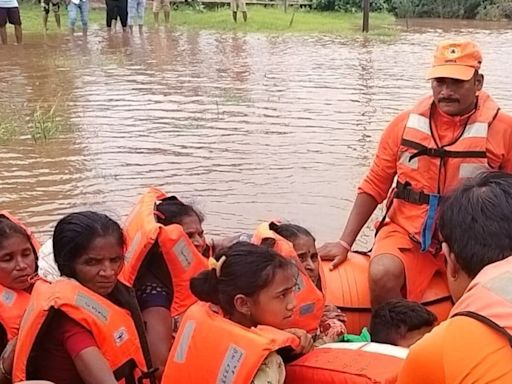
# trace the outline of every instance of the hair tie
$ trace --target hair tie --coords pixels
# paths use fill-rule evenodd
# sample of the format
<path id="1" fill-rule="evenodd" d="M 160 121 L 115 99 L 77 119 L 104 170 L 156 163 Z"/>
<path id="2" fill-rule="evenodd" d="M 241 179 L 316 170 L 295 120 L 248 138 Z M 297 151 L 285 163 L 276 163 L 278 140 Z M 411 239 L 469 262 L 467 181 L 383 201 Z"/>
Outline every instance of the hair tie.
<path id="1" fill-rule="evenodd" d="M 215 269 L 217 278 L 219 278 L 221 273 L 221 270 L 222 266 L 226 259 L 226 256 L 224 255 L 217 261 L 214 257 L 210 257 L 208 260 L 208 266 L 210 270 L 211 270 Z"/>

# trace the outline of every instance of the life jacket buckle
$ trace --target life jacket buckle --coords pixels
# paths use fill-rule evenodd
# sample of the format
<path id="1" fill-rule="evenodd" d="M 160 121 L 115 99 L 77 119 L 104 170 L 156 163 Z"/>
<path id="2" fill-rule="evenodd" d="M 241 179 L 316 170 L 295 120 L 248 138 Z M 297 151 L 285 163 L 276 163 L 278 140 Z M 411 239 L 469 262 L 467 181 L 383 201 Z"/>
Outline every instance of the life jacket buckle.
<path id="1" fill-rule="evenodd" d="M 155 376 L 156 372 L 160 369 L 157 367 L 153 367 L 147 371 L 143 371 L 139 377 L 137 379 L 137 383 L 140 384 L 144 384 L 144 380 L 149 378 L 150 382 L 154 382 L 150 379 L 155 379 Z"/>

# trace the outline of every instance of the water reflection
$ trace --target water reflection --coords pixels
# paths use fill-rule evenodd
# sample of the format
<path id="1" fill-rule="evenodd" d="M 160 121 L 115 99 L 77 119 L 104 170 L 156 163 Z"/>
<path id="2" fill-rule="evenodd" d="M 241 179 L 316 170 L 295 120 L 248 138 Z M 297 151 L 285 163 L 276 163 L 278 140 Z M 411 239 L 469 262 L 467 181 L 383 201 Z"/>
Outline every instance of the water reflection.
<path id="1" fill-rule="evenodd" d="M 309 226 L 321 241 L 337 236 L 347 216 L 357 185 L 371 161 L 381 131 L 395 114 L 413 104 L 418 97 L 429 92 L 429 84 L 423 79 L 435 44 L 440 39 L 453 36 L 472 37 L 480 43 L 485 54 L 486 87 L 506 111 L 512 111 L 512 103 L 508 95 L 512 80 L 503 74 L 503 64 L 512 53 L 512 33 L 503 25 L 490 24 L 414 21 L 410 29 L 393 41 L 349 40 L 334 36 L 268 36 L 256 34 L 230 34 L 164 29 L 147 32 L 142 36 L 113 35 L 109 39 L 102 30 L 91 31 L 87 40 L 54 37 L 44 40 L 29 36 L 25 47 L 7 47 L 0 56 L 0 83 L 9 85 L 0 96 L 1 108 L 11 102 L 32 105 L 41 100 L 65 99 L 64 114 L 69 120 L 70 130 L 45 146 L 34 145 L 27 136 L 0 148 L 0 206 L 20 214 L 47 235 L 53 222 L 63 214 L 77 208 L 92 208 L 106 211 L 118 218 L 124 217 L 138 195 L 149 185 L 155 185 L 195 203 L 207 214 L 206 228 L 214 235 L 252 229 L 258 220 L 283 217 Z M 360 243 L 365 247 L 372 236 L 368 227 Z"/>

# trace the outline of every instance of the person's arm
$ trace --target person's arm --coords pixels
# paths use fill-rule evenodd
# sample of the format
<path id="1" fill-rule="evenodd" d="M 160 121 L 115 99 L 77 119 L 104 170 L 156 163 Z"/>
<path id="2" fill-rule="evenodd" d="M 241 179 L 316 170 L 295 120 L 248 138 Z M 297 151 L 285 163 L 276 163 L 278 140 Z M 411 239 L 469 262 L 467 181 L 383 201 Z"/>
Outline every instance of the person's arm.
<path id="1" fill-rule="evenodd" d="M 88 347 L 79 352 L 73 359 L 74 364 L 80 376 L 85 384 L 118 384 L 111 369 L 101 352 L 97 347 Z"/>
<path id="2" fill-rule="evenodd" d="M 7 344 L 0 357 L 0 384 L 12 384 L 12 373 L 14 360 L 14 356 L 17 340 L 17 336 Z"/>
<path id="3" fill-rule="evenodd" d="M 271 352 L 264 361 L 258 370 L 251 382 L 251 384 L 283 384 L 285 377 L 285 366 L 283 361 L 281 357 L 275 352 Z"/>
<path id="4" fill-rule="evenodd" d="M 173 319 L 172 318 L 169 310 L 162 307 L 154 307 L 145 309 L 142 313 L 142 316 L 146 325 L 146 335 L 151 355 L 153 366 L 158 369 L 155 375 L 158 382 L 160 382 L 172 344 Z"/>
<path id="5" fill-rule="evenodd" d="M 334 260 L 331 266 L 331 270 L 335 268 L 346 260 L 350 248 L 351 248 L 360 232 L 372 215 L 378 205 L 384 201 L 394 180 L 396 173 L 400 143 L 403 132 L 409 113 L 404 111 L 390 123 L 383 133 L 372 165 L 367 175 L 358 189 L 358 194 L 353 205 L 346 225 L 340 237 L 339 241 L 324 244 L 318 249 L 320 258 L 326 260 Z"/>

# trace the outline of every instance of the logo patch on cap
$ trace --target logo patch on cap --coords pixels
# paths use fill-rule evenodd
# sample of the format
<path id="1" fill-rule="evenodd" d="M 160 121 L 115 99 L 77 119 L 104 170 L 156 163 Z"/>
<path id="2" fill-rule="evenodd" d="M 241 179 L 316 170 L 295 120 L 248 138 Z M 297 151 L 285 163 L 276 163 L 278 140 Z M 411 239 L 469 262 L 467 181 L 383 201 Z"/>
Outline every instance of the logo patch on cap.
<path id="1" fill-rule="evenodd" d="M 458 47 L 452 46 L 447 49 L 446 56 L 450 58 L 455 58 L 459 56 L 460 56 L 460 50 Z"/>

